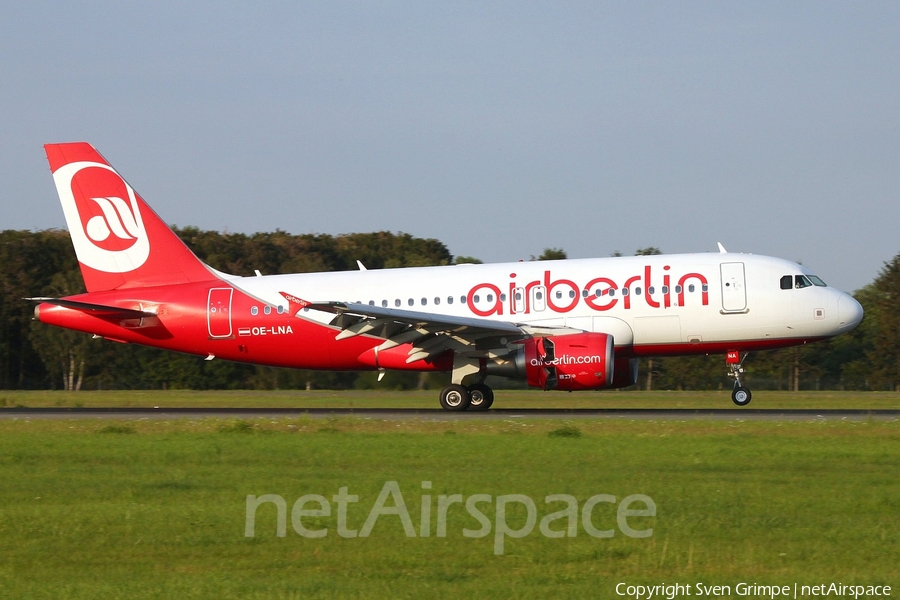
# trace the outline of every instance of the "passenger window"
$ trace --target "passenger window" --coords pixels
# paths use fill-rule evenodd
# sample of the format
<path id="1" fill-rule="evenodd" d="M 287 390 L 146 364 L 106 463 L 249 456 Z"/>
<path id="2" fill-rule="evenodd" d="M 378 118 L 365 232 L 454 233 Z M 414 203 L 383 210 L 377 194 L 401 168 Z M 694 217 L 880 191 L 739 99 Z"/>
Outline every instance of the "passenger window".
<path id="1" fill-rule="evenodd" d="M 708 284 L 703 284 L 701 289 L 702 289 L 703 292 L 708 292 Z"/>
<path id="2" fill-rule="evenodd" d="M 561 291 L 557 291 L 556 294 L 556 298 L 558 299 L 562 299 L 562 293 Z"/>
<path id="3" fill-rule="evenodd" d="M 628 296 L 630 292 L 629 288 L 623 288 L 622 293 L 623 296 Z"/>
<path id="4" fill-rule="evenodd" d="M 615 289 L 610 288 L 608 292 L 608 293 L 610 297 L 614 297 L 615 295 Z"/>
<path id="5" fill-rule="evenodd" d="M 399 299 L 395 299 L 395 307 L 400 307 L 401 305 L 401 300 Z"/>
<path id="6" fill-rule="evenodd" d="M 688 287 L 688 291 L 692 294 L 695 290 L 696 289 L 694 284 L 690 284 Z"/>
<path id="7" fill-rule="evenodd" d="M 371 300 L 367 303 L 371 306 L 374 306 L 375 304 L 374 300 Z"/>
<path id="8" fill-rule="evenodd" d="M 683 290 L 682 286 L 678 285 L 675 288 L 675 293 L 677 294 L 681 294 Z"/>
<path id="9" fill-rule="evenodd" d="M 421 305 L 423 305 L 423 306 L 427 305 L 427 300 L 426 298 L 422 298 L 421 301 Z"/>
<path id="10" fill-rule="evenodd" d="M 499 298 L 501 302 L 506 302 L 507 298 L 505 293 L 501 293 Z"/>
<path id="11" fill-rule="evenodd" d="M 655 288 L 654 286 L 650 286 L 649 288 L 648 286 L 647 292 L 649 295 L 653 295 L 655 292 Z"/>
<path id="12" fill-rule="evenodd" d="M 284 307 L 281 305 L 280 304 L 277 308 L 277 314 L 279 314 L 279 315 L 284 313 Z"/>
<path id="13" fill-rule="evenodd" d="M 576 293 L 574 290 L 570 290 L 569 293 L 569 298 L 574 298 L 576 297 Z"/>
<path id="14" fill-rule="evenodd" d="M 486 297 L 486 299 L 488 303 L 493 302 L 494 298 L 492 294 L 488 294 Z"/>
<path id="15" fill-rule="evenodd" d="M 414 306 L 414 300 L 413 298 L 409 298 L 408 301 L 408 305 L 410 306 Z"/>
<path id="16" fill-rule="evenodd" d="M 251 309 L 251 315 L 255 316 L 258 315 L 258 307 L 256 306 L 252 306 Z"/>
<path id="17" fill-rule="evenodd" d="M 669 293 L 669 289 L 667 285 L 666 287 L 665 284 L 662 288 L 662 292 L 663 294 L 667 294 Z"/>
<path id="18" fill-rule="evenodd" d="M 453 298 L 452 296 L 448 296 L 447 301 L 448 304 L 453 304 Z"/>
<path id="19" fill-rule="evenodd" d="M 385 300 L 382 300 L 382 307 L 386 307 L 388 306 L 388 302 L 385 298 Z"/>
<path id="20" fill-rule="evenodd" d="M 465 296 L 461 296 L 460 298 L 460 302 L 463 304 L 467 304 L 467 297 Z"/>
<path id="21" fill-rule="evenodd" d="M 473 302 L 478 303 L 480 302 L 480 296 L 478 295 L 474 295 L 473 298 Z"/>
<path id="22" fill-rule="evenodd" d="M 780 278 L 780 289 L 784 290 L 788 290 L 793 288 L 793 277 L 790 275 L 786 275 Z"/>
<path id="23" fill-rule="evenodd" d="M 439 297 L 435 297 L 434 299 L 434 303 L 435 305 L 439 305 L 440 303 L 440 299 Z"/>
<path id="24" fill-rule="evenodd" d="M 537 300 L 541 300 L 543 299 L 543 295 L 542 292 L 538 291 L 535 294 L 536 301 Z"/>
<path id="25" fill-rule="evenodd" d="M 642 291 L 641 287 L 636 287 L 635 290 L 635 295 L 641 295 Z"/>
<path id="26" fill-rule="evenodd" d="M 271 306 L 268 306 L 268 305 L 264 307 L 264 314 L 267 315 L 271 314 Z"/>

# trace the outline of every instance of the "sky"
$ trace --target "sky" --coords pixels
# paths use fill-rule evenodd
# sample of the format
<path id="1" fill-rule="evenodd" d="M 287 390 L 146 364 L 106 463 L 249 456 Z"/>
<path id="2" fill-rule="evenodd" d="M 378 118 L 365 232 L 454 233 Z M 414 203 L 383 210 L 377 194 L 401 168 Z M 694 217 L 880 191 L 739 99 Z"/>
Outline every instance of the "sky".
<path id="1" fill-rule="evenodd" d="M 0 229 L 64 228 L 64 220 L 41 146 L 47 142 L 90 141 L 168 223 L 232 232 L 350 233 L 386 230 L 439 239 L 454 253 L 493 262 L 525 260 L 547 248 L 563 248 L 571 258 L 602 257 L 655 245 L 666 253 L 716 251 L 716 241 L 732 252 L 772 255 L 801 262 L 834 286 L 851 292 L 871 282 L 900 249 L 900 5 L 892 2 L 302 2 L 31 2 L 7 3 L 0 26 Z"/>

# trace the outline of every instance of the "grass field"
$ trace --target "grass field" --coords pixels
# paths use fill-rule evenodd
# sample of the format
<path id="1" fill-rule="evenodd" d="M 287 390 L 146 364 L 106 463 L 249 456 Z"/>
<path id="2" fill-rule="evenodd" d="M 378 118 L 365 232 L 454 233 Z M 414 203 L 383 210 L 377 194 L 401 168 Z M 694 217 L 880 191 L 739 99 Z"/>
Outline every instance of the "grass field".
<path id="1" fill-rule="evenodd" d="M 403 392 L 387 391 L 207 391 L 171 390 L 167 391 L 87 391 L 73 392 L 51 391 L 0 391 L 0 409 L 19 406 L 34 407 L 221 407 L 290 407 L 309 408 L 313 407 L 439 408 L 437 390 Z M 729 390 L 716 392 L 625 392 L 615 391 L 564 393 L 535 390 L 496 390 L 494 407 L 499 408 L 722 408 L 742 410 L 731 402 Z M 886 392 L 785 392 L 760 390 L 755 392 L 750 408 L 799 408 L 900 409 L 900 393 Z"/>
<path id="2" fill-rule="evenodd" d="M 829 582 L 900 585 L 900 423 L 896 420 L 773 422 L 732 421 L 526 420 L 444 421 L 303 417 L 247 420 L 60 420 L 4 419 L 0 429 L 0 598 L 90 598 L 567 597 L 616 598 L 615 584 L 689 583 L 790 585 Z M 541 534 L 538 523 L 525 538 L 504 537 L 503 554 L 495 554 L 498 495 L 523 494 L 536 502 L 537 523 L 566 504 L 543 502 L 549 494 L 570 494 L 579 503 L 575 537 L 549 538 Z M 164 403 L 209 405 L 218 397 L 240 405 L 293 406 L 298 400 L 328 402 L 328 393 L 168 394 L 82 394 L 84 405 Z M 360 500 L 347 506 L 347 527 L 359 531 L 388 481 L 396 481 L 409 512 L 415 536 L 407 537 L 399 515 L 381 515 L 368 537 L 343 538 L 338 533 L 336 495 L 343 486 Z M 436 537 L 437 496 L 489 494 L 492 502 L 478 505 L 492 527 L 486 537 L 464 537 L 463 529 L 478 530 L 481 524 L 461 503 L 447 509 L 446 537 Z M 305 494 L 319 494 L 331 502 L 332 515 L 303 517 L 304 527 L 329 530 L 324 538 L 303 537 L 294 531 L 291 508 Z M 630 494 L 646 494 L 656 505 L 656 514 L 626 520 L 636 530 L 653 529 L 650 538 L 627 537 L 617 522 L 617 504 Z M 286 536 L 278 538 L 275 504 L 263 504 L 256 512 L 254 537 L 245 537 L 247 495 L 279 494 L 286 502 Z M 731 403 L 725 395 L 621 394 L 609 401 L 635 398 L 631 405 Z M 342 395 L 331 400 L 381 406 L 431 405 L 431 395 Z M 587 499 L 598 494 L 613 495 L 616 503 L 597 503 L 589 524 L 615 533 L 610 539 L 588 536 L 579 514 Z M 512 530 L 526 527 L 526 507 L 512 502 L 504 520 Z M 54 394 L 5 394 L 28 405 L 55 404 Z M 421 536 L 421 505 L 432 505 L 428 537 Z M 551 530 L 565 531 L 567 519 L 553 521 Z M 811 405 L 837 401 L 804 397 Z"/>

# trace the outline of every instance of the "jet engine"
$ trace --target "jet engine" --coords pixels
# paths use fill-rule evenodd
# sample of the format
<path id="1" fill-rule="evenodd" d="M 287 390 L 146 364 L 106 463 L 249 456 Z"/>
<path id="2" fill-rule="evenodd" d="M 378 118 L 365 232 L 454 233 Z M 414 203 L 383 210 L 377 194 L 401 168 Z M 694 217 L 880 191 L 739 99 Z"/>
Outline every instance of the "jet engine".
<path id="1" fill-rule="evenodd" d="M 600 389 L 613 386 L 613 373 L 615 364 L 613 336 L 600 333 L 582 333 L 578 334 L 527 339 L 511 354 L 488 362 L 485 367 L 488 374 L 525 379 L 530 386 L 548 390 L 553 389 L 566 391 Z"/>

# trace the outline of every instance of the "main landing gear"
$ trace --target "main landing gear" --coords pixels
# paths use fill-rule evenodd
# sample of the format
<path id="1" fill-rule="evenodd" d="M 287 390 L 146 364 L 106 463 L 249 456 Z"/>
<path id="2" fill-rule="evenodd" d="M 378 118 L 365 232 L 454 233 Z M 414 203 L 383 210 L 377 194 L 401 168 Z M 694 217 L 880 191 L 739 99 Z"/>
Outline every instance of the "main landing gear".
<path id="1" fill-rule="evenodd" d="M 440 396 L 440 402 L 443 409 L 456 411 L 469 410 L 487 411 L 493 403 L 494 395 L 492 389 L 483 383 L 485 375 L 482 360 L 475 357 L 468 357 L 455 353 L 454 358 L 451 384 L 442 390 Z M 463 383 L 469 381 L 469 386 Z"/>
<path id="2" fill-rule="evenodd" d="M 739 351 L 729 351 L 726 355 L 726 362 L 730 370 L 728 376 L 734 378 L 735 381 L 732 393 L 732 399 L 735 404 L 739 406 L 745 406 L 750 403 L 752 396 L 751 391 L 746 387 L 742 385 L 740 377 L 745 371 L 742 366 L 749 353 L 744 353 L 742 357 Z"/>
<path id="3" fill-rule="evenodd" d="M 443 409 L 457 411 L 468 410 L 476 410 L 481 411 L 488 410 L 493 403 L 494 395 L 492 389 L 488 386 L 482 383 L 475 383 L 469 386 L 465 386 L 460 384 L 453 384 L 444 388 L 441 392 L 440 397 L 440 402 Z"/>

